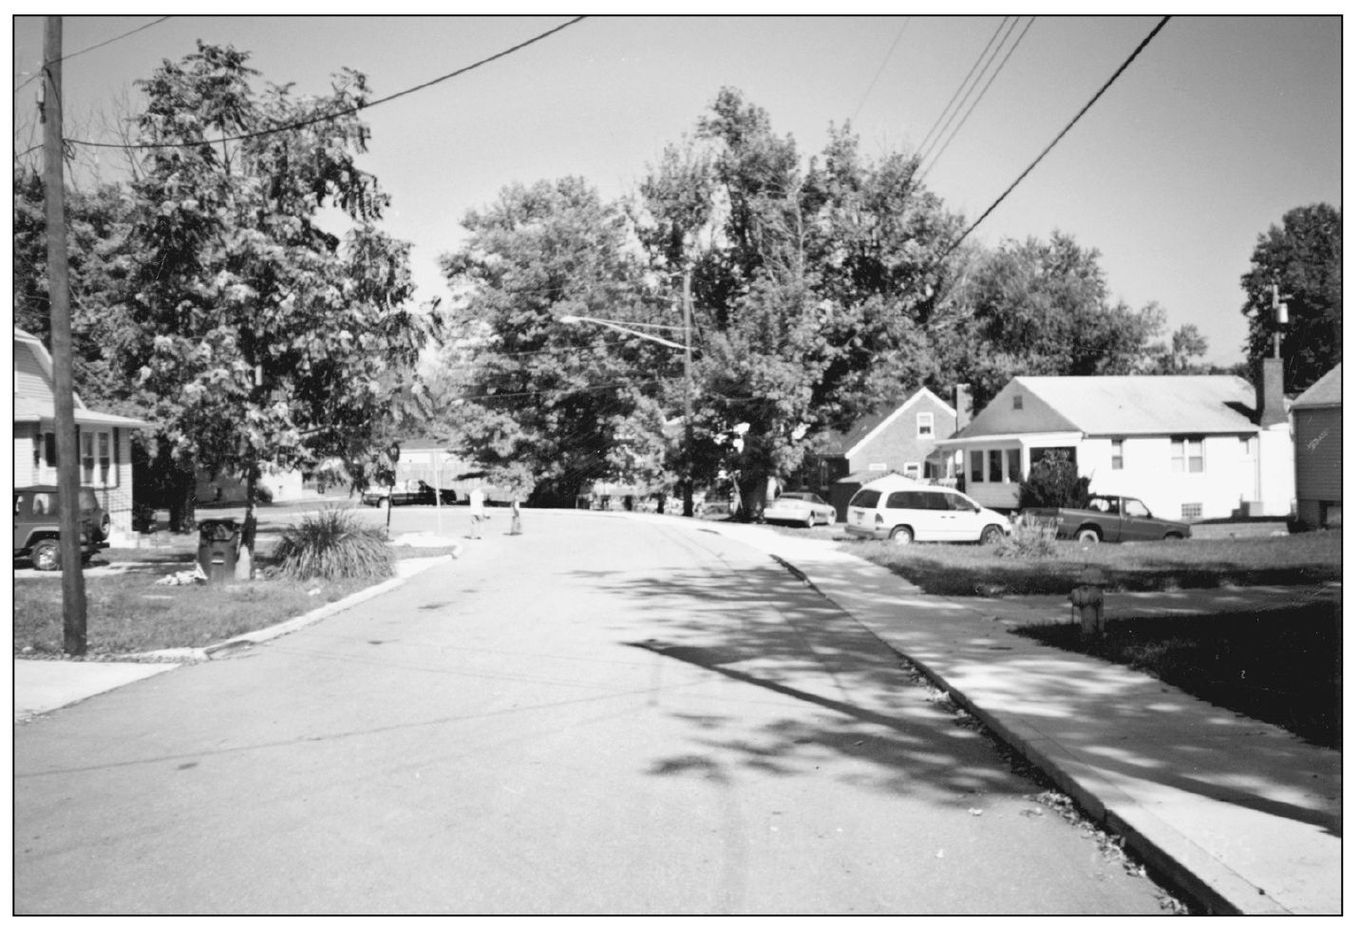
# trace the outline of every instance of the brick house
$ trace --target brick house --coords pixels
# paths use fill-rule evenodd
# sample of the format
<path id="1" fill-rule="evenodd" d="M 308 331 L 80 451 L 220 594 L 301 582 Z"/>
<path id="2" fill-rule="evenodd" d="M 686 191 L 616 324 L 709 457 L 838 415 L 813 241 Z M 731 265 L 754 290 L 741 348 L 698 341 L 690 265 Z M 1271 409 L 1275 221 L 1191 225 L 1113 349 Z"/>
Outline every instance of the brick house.
<path id="1" fill-rule="evenodd" d="M 51 356 L 38 338 L 16 327 L 14 334 L 14 486 L 55 485 L 57 481 L 53 366 Z M 78 394 L 73 402 L 81 469 L 79 482 L 98 491 L 101 504 L 109 514 L 114 532 L 132 532 L 132 483 L 131 432 L 149 425 L 141 420 L 86 409 Z"/>
<path id="2" fill-rule="evenodd" d="M 1291 408 L 1294 425 L 1294 445 L 1298 521 L 1310 529 L 1341 527 L 1342 498 L 1343 425 L 1342 412 L 1342 370 L 1340 363 L 1295 399 Z"/>
<path id="3" fill-rule="evenodd" d="M 952 484 L 957 470 L 950 455 L 934 456 L 939 444 L 958 430 L 960 413 L 924 385 L 903 402 L 889 404 L 862 418 L 843 434 L 833 434 L 816 458 L 814 472 L 808 484 L 836 507 L 839 520 L 844 521 L 849 499 L 863 482 L 892 473 L 919 480 L 941 480 Z M 968 409 L 965 392 L 960 390 L 965 417 Z"/>

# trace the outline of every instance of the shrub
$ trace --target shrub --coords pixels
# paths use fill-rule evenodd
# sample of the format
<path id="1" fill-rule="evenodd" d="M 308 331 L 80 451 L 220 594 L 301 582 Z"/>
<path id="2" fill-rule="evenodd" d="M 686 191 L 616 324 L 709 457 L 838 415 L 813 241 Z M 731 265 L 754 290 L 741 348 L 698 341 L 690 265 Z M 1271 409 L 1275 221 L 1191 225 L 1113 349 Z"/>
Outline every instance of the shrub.
<path id="1" fill-rule="evenodd" d="M 1057 525 L 1023 514 L 1013 522 L 1012 534 L 997 541 L 994 547 L 997 555 L 1004 558 L 1040 558 L 1054 555 L 1056 551 Z"/>
<path id="2" fill-rule="evenodd" d="M 339 508 L 328 508 L 304 517 L 300 524 L 289 526 L 280 539 L 273 559 L 281 575 L 296 579 L 322 578 L 327 579 L 389 577 L 394 574 L 393 554 L 380 527 L 367 527 L 356 522 L 350 512 Z"/>
<path id="3" fill-rule="evenodd" d="M 1049 451 L 1038 463 L 1034 464 L 1028 477 L 1020 486 L 1020 508 L 1075 507 L 1084 506 L 1089 494 L 1090 477 L 1080 477 L 1074 463 L 1063 454 Z"/>

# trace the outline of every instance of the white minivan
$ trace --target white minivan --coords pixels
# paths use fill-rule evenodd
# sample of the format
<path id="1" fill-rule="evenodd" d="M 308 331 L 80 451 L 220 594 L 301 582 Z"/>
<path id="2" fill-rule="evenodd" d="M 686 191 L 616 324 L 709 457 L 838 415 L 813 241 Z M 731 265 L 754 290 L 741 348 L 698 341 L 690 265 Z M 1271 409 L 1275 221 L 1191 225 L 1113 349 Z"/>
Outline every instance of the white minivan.
<path id="1" fill-rule="evenodd" d="M 917 483 L 913 481 L 879 481 L 863 486 L 850 500 L 847 511 L 846 533 L 862 538 L 889 539 L 902 544 L 917 541 L 975 542 L 990 543 L 1012 532 L 1011 523 L 1005 516 L 984 508 L 962 493 L 950 487 Z"/>

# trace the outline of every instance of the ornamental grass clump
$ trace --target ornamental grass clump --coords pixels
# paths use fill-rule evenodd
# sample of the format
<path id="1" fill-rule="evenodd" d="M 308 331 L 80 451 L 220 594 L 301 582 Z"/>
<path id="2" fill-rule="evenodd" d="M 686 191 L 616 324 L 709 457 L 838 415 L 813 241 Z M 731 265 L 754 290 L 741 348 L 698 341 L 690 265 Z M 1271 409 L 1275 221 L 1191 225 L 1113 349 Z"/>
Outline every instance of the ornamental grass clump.
<path id="1" fill-rule="evenodd" d="M 995 553 L 1002 558 L 1042 558 L 1054 555 L 1056 551 L 1057 527 L 1053 524 L 1022 513 L 1015 521 L 1010 535 L 995 542 Z"/>
<path id="2" fill-rule="evenodd" d="M 280 574 L 297 580 L 390 577 L 394 574 L 394 557 L 380 527 L 366 527 L 357 522 L 349 512 L 341 509 L 326 509 L 303 518 L 301 523 L 288 527 L 280 539 L 275 555 L 275 563 Z"/>

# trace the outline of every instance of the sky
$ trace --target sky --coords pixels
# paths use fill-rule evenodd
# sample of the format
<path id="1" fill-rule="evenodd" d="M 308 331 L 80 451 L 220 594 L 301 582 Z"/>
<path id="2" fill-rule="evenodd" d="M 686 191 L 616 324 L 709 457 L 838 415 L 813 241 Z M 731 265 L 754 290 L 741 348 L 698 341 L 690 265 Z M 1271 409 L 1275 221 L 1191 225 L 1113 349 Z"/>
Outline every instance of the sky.
<path id="1" fill-rule="evenodd" d="M 384 228 L 410 243 L 418 298 L 449 295 L 436 259 L 461 245 L 463 215 L 491 204 L 505 185 L 582 175 L 608 199 L 629 194 L 669 144 L 691 133 L 722 87 L 731 86 L 768 112 L 776 133 L 792 135 L 806 158 L 823 149 L 831 126 L 850 121 L 868 158 L 930 146 L 926 185 L 971 223 L 982 214 L 1080 111 L 1159 22 L 1158 14 L 1095 17 L 1053 14 L 1019 18 L 989 70 L 967 95 L 965 80 L 1003 21 L 1005 9 L 991 15 L 933 16 L 899 12 L 845 17 L 784 3 L 795 15 L 595 15 L 499 60 L 362 113 L 373 134 L 362 162 L 393 199 Z M 1112 297 L 1136 308 L 1155 301 L 1167 312 L 1167 331 L 1193 323 L 1209 342 L 1207 361 L 1226 366 L 1242 360 L 1247 327 L 1240 284 L 1258 237 L 1292 208 L 1319 202 L 1342 206 L 1342 24 L 1340 16 L 1186 16 L 1173 17 L 1098 101 L 972 235 L 986 246 L 1064 231 L 1100 253 Z M 247 51 L 262 79 L 308 94 L 324 92 L 331 74 L 345 66 L 367 74 L 374 98 L 395 93 L 462 68 L 568 21 L 580 8 L 510 16 L 191 16 L 66 16 L 63 35 L 66 136 L 110 139 L 100 123 L 161 61 L 191 54 L 198 39 Z M 40 130 L 27 136 L 40 82 L 28 80 L 41 64 L 43 17 L 12 18 L 16 150 L 40 142 Z M 960 88 L 966 103 L 943 133 L 927 136 Z M 80 164 L 116 178 L 114 158 L 86 149 Z"/>

